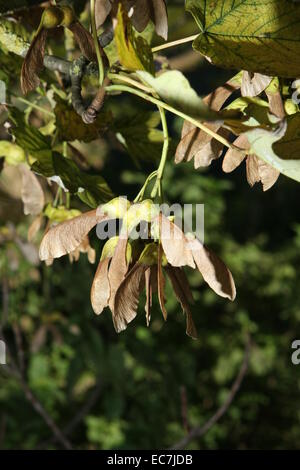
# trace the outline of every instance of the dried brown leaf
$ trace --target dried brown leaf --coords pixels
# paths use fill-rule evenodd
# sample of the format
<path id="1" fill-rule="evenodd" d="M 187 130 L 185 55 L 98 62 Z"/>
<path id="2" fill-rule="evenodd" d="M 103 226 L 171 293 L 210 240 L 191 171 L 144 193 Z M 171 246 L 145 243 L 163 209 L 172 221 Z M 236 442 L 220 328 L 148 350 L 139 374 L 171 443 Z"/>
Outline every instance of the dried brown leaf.
<path id="1" fill-rule="evenodd" d="M 39 75 L 43 68 L 43 64 L 45 52 L 45 48 L 47 36 L 48 33 L 46 29 L 42 28 L 36 35 L 33 40 L 24 59 L 21 71 L 21 88 L 24 95 L 31 91 L 35 89 L 40 83 Z"/>
<path id="2" fill-rule="evenodd" d="M 108 271 L 109 265 L 111 258 L 106 258 L 99 262 L 97 270 L 95 275 L 93 281 L 91 289 L 91 295 L 90 293 L 92 307 L 94 311 L 97 315 L 100 315 L 105 307 L 107 307 L 110 295 L 110 286 L 108 276 Z"/>

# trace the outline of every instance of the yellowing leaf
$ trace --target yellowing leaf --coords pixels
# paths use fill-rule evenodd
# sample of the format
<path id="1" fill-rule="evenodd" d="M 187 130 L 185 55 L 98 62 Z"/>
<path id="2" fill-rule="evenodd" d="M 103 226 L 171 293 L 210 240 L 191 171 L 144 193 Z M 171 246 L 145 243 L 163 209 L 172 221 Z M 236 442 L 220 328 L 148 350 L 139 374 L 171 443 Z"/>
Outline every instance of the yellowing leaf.
<path id="1" fill-rule="evenodd" d="M 117 25 L 115 29 L 115 39 L 119 57 L 119 59 L 122 65 L 129 70 L 133 71 L 140 70 L 145 70 L 151 73 L 154 73 L 154 69 L 153 58 L 150 46 L 147 43 L 144 38 L 135 34 L 128 16 L 122 4 L 120 3 L 117 18 Z"/>
<path id="2" fill-rule="evenodd" d="M 4 157 L 7 164 L 10 165 L 17 165 L 25 161 L 25 153 L 23 149 L 21 147 L 14 143 L 8 141 L 2 140 L 0 142 L 0 157 Z"/>
<path id="3" fill-rule="evenodd" d="M 299 56 L 300 52 L 300 3 L 289 0 L 262 0 L 254 2 L 253 0 L 187 0 L 186 7 L 193 15 L 201 31 L 194 43 L 194 48 L 209 59 L 213 64 L 232 69 L 241 69 L 273 76 L 290 77 L 290 78 L 299 76 L 300 70 Z"/>

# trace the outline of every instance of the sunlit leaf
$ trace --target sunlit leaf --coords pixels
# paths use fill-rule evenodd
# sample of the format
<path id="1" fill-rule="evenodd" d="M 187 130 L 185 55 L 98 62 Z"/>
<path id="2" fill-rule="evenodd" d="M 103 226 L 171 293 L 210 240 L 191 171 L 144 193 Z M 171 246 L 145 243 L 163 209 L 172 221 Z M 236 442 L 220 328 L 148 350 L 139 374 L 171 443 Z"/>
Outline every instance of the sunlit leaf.
<path id="1" fill-rule="evenodd" d="M 143 37 L 136 34 L 133 29 L 129 18 L 122 4 L 120 3 L 117 18 L 117 25 L 115 29 L 115 39 L 119 57 L 121 64 L 130 71 L 145 70 L 151 73 L 154 73 L 154 69 L 153 58 L 150 46 L 147 43 Z"/>
<path id="2" fill-rule="evenodd" d="M 194 42 L 194 48 L 215 64 L 226 68 L 247 70 L 253 72 L 257 72 L 271 76 L 294 77 L 299 76 L 300 70 L 299 56 L 300 52 L 300 4 L 290 0 L 262 0 L 258 2 L 251 0 L 224 0 L 220 1 L 210 0 L 186 0 L 186 9 L 192 13 L 201 32 Z"/>

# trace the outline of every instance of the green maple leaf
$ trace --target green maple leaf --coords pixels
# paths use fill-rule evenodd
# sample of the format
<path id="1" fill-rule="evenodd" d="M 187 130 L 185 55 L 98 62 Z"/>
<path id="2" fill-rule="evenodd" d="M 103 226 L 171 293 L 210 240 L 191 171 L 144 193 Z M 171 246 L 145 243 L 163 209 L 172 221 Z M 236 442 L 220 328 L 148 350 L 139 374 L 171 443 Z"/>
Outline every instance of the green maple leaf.
<path id="1" fill-rule="evenodd" d="M 277 76 L 293 78 L 300 75 L 300 4 L 289 0 L 263 0 L 259 1 L 249 0 L 186 0 L 186 9 L 193 15 L 201 33 L 195 40 L 193 45 L 195 49 L 205 56 L 215 64 L 226 68 L 241 69 L 273 76 Z"/>

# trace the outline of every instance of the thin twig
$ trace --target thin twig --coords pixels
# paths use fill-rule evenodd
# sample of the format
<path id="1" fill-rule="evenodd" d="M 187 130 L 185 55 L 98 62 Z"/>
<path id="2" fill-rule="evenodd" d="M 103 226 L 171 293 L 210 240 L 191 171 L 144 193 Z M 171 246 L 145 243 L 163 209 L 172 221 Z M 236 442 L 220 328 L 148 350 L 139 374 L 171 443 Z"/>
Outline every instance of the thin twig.
<path id="1" fill-rule="evenodd" d="M 227 411 L 234 399 L 240 387 L 248 369 L 250 353 L 251 345 L 251 341 L 250 336 L 248 336 L 245 348 L 245 352 L 243 361 L 239 372 L 235 380 L 229 393 L 227 398 L 223 404 L 216 412 L 204 425 L 195 427 L 190 431 L 188 435 L 176 443 L 170 448 L 171 450 L 182 449 L 186 447 L 193 439 L 198 438 L 202 436 L 211 429 L 213 425 L 217 423 L 223 416 Z"/>
<path id="2" fill-rule="evenodd" d="M 64 448 L 68 450 L 72 449 L 71 443 L 67 439 L 40 402 L 35 396 L 27 383 L 21 371 L 14 360 L 12 355 L 8 347 L 7 342 L 5 338 L 1 324 L 0 325 L 0 339 L 3 339 L 6 345 L 6 353 L 10 366 L 6 365 L 0 367 L 10 375 L 19 381 L 20 385 L 24 392 L 27 399 L 35 411 L 40 415 L 55 437 L 61 444 Z M 17 350 L 18 348 L 18 341 L 16 341 Z M 18 356 L 20 353 L 18 351 Z"/>
<path id="3" fill-rule="evenodd" d="M 25 372 L 25 368 L 24 351 L 23 346 L 22 335 L 18 324 L 14 322 L 13 327 L 14 335 L 17 348 L 18 359 L 20 374 L 21 372 L 22 377 L 24 377 Z"/>
<path id="4" fill-rule="evenodd" d="M 100 395 L 102 388 L 102 380 L 103 379 L 99 378 L 94 389 L 91 393 L 87 400 L 79 410 L 78 412 L 71 420 L 63 429 L 63 434 L 66 436 L 70 436 L 74 432 L 78 425 L 82 422 L 84 418 L 90 411 L 96 403 Z M 42 449 L 51 443 L 56 441 L 56 437 L 55 436 L 43 442 L 37 446 L 37 449 Z"/>
<path id="5" fill-rule="evenodd" d="M 200 34 L 196 34 L 196 35 L 191 36 L 181 39 L 166 43 L 163 44 L 159 46 L 152 48 L 152 51 L 153 53 L 162 50 L 176 46 L 181 45 L 185 43 L 194 41 L 199 35 Z"/>
<path id="6" fill-rule="evenodd" d="M 180 390 L 181 410 L 181 414 L 183 425 L 183 427 L 186 433 L 190 433 L 190 429 L 188 417 L 188 411 L 187 398 L 186 387 L 181 385 Z"/>
<path id="7" fill-rule="evenodd" d="M 225 146 L 229 148 L 235 148 L 232 144 L 224 138 L 203 124 L 198 120 L 178 110 L 172 106 L 164 102 L 137 89 L 124 85 L 111 85 L 106 88 L 107 92 L 124 91 L 133 94 L 142 98 L 176 115 L 193 124 L 221 143 Z"/>

